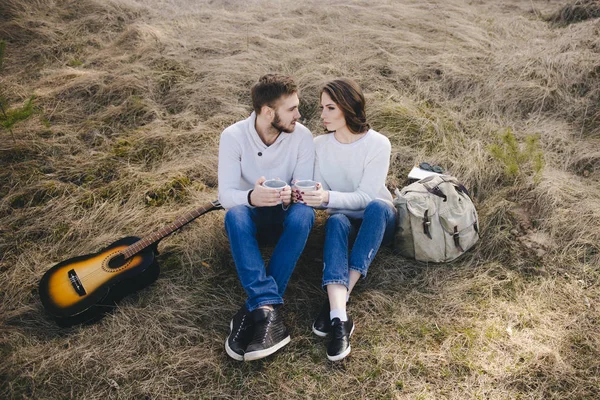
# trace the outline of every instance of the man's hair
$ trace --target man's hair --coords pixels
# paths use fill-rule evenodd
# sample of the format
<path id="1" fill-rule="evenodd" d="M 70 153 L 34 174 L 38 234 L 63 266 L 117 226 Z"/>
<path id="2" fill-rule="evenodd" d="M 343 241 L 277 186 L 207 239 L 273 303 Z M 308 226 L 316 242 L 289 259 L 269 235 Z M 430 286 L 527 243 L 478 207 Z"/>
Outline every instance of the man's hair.
<path id="1" fill-rule="evenodd" d="M 283 96 L 288 96 L 298 92 L 298 89 L 296 84 L 291 77 L 278 74 L 266 74 L 260 78 L 258 82 L 251 88 L 251 93 L 253 108 L 258 115 L 264 105 L 275 108 L 275 102 Z"/>
<path id="2" fill-rule="evenodd" d="M 365 99 L 359 86 L 355 81 L 345 78 L 341 78 L 329 82 L 325 84 L 321 91 L 321 95 L 325 92 L 342 111 L 347 125 L 350 131 L 355 134 L 365 133 L 370 127 L 366 120 L 365 103 Z"/>

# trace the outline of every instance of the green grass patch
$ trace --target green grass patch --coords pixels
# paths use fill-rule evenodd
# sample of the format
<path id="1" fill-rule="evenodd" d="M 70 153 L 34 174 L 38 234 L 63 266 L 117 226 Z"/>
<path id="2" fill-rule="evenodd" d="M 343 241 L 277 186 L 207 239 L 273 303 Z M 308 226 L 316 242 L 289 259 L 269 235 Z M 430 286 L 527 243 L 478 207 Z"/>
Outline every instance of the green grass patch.
<path id="1" fill-rule="evenodd" d="M 164 205 L 169 202 L 181 202 L 187 199 L 189 194 L 189 189 L 192 185 L 191 179 L 186 176 L 181 175 L 171 179 L 170 181 L 163 185 L 154 189 L 150 190 L 145 193 L 145 201 L 146 205 L 155 207 Z"/>
<path id="2" fill-rule="evenodd" d="M 6 105 L 1 103 L 3 110 L 0 114 L 0 127 L 10 131 L 14 125 L 31 117 L 35 111 L 34 102 L 35 96 L 31 96 L 29 99 L 24 102 L 23 106 L 15 107 L 11 109 L 6 109 Z"/>
<path id="3" fill-rule="evenodd" d="M 503 134 L 499 135 L 499 143 L 492 144 L 488 148 L 492 156 L 503 165 L 505 176 L 513 180 L 528 175 L 533 175 L 534 181 L 539 181 L 542 170 L 545 164 L 543 152 L 540 148 L 539 141 L 539 135 L 527 135 L 523 144 L 519 143 L 517 139 L 509 127 Z"/>
<path id="4" fill-rule="evenodd" d="M 414 320 L 397 327 L 397 333 L 403 342 L 418 342 L 425 346 L 437 347 L 447 339 L 449 335 L 449 333 L 447 329 L 429 321 L 425 320 Z"/>
<path id="5" fill-rule="evenodd" d="M 72 59 L 68 62 L 68 66 L 73 67 L 78 67 L 83 65 L 85 63 L 82 60 L 78 59 Z"/>
<path id="6" fill-rule="evenodd" d="M 163 137 L 142 137 L 133 139 L 120 139 L 113 145 L 113 154 L 120 158 L 125 159 L 129 162 L 138 163 L 149 169 L 161 162 L 168 147 L 167 142 Z"/>

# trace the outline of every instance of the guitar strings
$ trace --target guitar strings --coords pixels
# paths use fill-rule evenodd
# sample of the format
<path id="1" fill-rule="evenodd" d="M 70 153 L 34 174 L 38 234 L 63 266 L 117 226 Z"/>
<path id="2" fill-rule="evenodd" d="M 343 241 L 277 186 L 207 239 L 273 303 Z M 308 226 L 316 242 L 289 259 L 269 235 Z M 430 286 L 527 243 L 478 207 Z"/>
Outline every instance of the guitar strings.
<path id="1" fill-rule="evenodd" d="M 100 262 L 100 268 L 97 268 L 97 265 L 94 265 L 95 269 L 91 272 L 85 275 L 78 276 L 79 280 L 85 289 L 84 281 L 99 273 L 103 272 L 108 275 L 112 275 L 112 274 L 104 270 L 101 265 L 108 257 L 103 257 Z M 53 286 L 53 288 L 63 290 L 64 287 L 73 287 L 72 282 L 69 278 L 67 281 L 64 281 Z M 126 268 L 122 271 L 128 270 L 130 268 Z M 118 272 L 115 276 L 121 275 Z M 117 254 L 113 255 L 116 256 Z M 139 264 L 135 265 L 138 266 Z"/>

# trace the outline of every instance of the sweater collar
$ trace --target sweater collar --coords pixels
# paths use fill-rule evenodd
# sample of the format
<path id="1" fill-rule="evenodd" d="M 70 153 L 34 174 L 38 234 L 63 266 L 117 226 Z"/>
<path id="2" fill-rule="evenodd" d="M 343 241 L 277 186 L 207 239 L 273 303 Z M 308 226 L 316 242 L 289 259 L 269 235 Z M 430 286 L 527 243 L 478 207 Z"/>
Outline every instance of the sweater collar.
<path id="1" fill-rule="evenodd" d="M 269 147 L 273 147 L 283 141 L 287 139 L 292 133 L 288 133 L 282 132 L 280 134 L 275 141 L 275 142 L 268 146 L 263 142 L 258 133 L 255 126 L 256 120 L 256 113 L 257 112 L 253 111 L 248 119 L 249 121 L 248 127 L 249 133 L 255 145 L 262 149 L 265 149 Z"/>
<path id="2" fill-rule="evenodd" d="M 329 140 L 335 144 L 336 145 L 346 147 L 352 147 L 357 146 L 361 144 L 370 136 L 372 129 L 369 129 L 364 136 L 357 140 L 357 141 L 350 143 L 342 143 L 338 141 L 335 137 L 333 133 L 330 134 Z"/>

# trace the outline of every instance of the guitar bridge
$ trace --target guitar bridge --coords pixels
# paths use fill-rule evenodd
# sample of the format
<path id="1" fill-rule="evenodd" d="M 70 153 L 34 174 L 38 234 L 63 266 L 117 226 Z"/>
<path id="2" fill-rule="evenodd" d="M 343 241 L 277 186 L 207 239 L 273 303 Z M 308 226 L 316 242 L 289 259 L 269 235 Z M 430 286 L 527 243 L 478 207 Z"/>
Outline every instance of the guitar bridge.
<path id="1" fill-rule="evenodd" d="M 74 269 L 72 269 L 68 271 L 68 276 L 71 283 L 73 287 L 78 295 L 83 296 L 87 294 L 83 286 Z"/>

